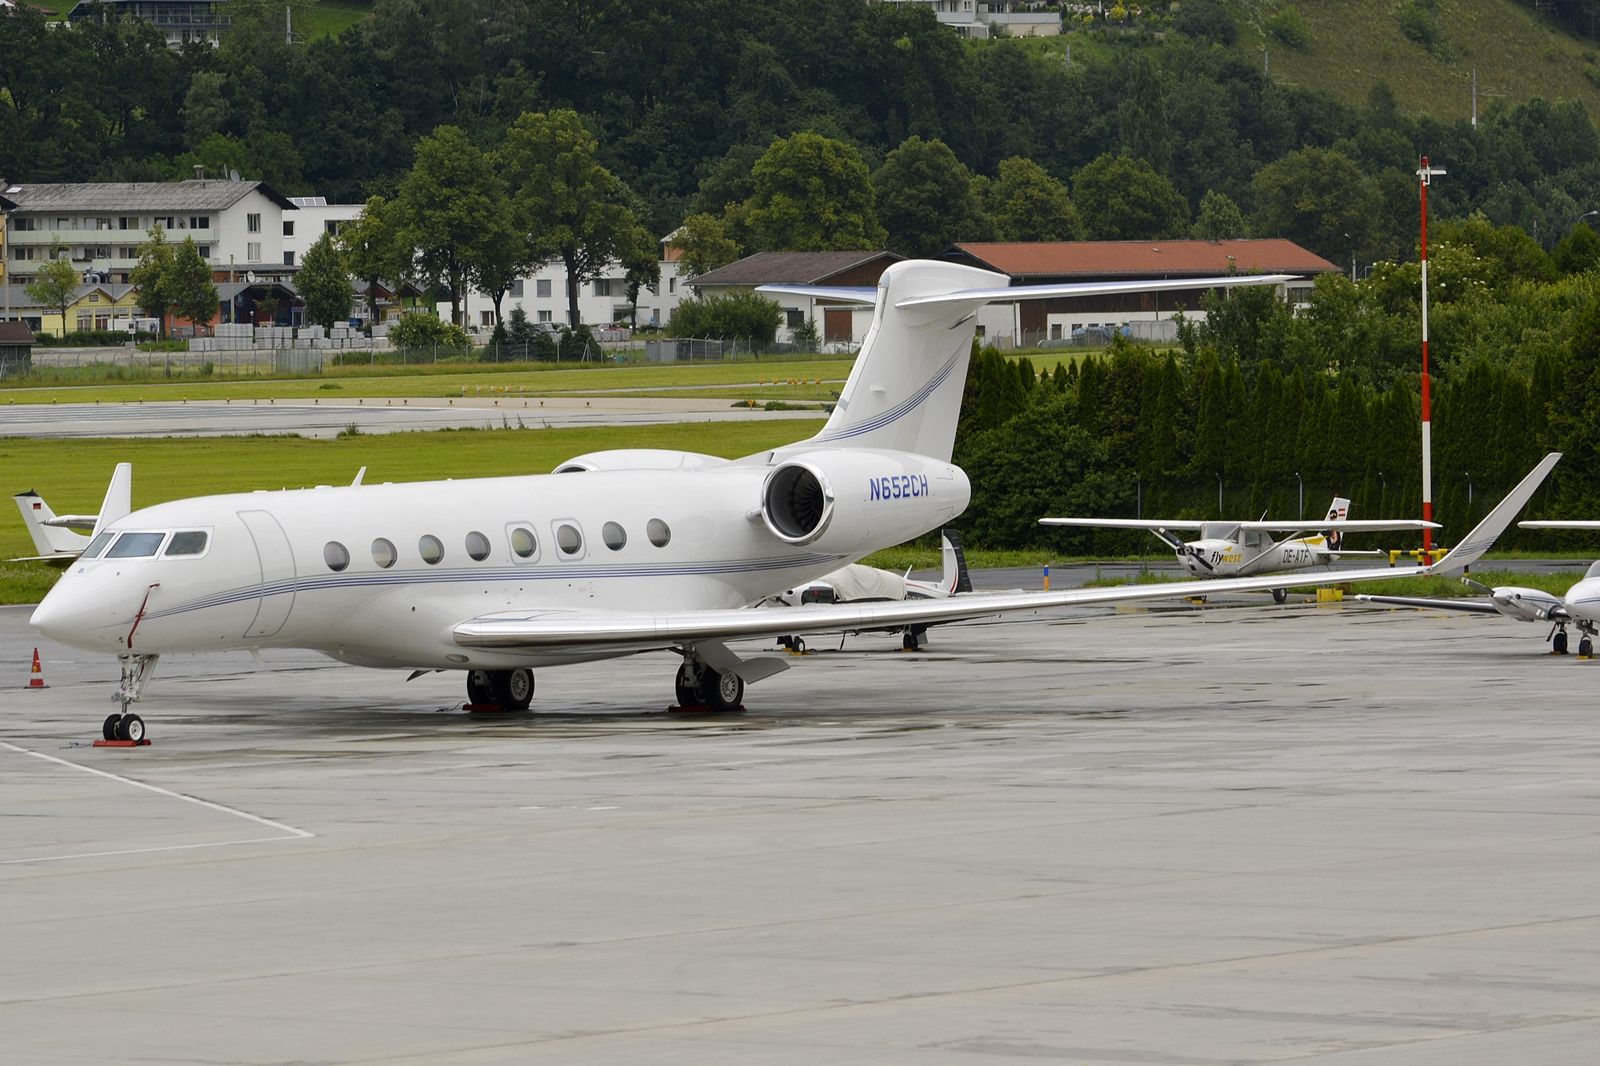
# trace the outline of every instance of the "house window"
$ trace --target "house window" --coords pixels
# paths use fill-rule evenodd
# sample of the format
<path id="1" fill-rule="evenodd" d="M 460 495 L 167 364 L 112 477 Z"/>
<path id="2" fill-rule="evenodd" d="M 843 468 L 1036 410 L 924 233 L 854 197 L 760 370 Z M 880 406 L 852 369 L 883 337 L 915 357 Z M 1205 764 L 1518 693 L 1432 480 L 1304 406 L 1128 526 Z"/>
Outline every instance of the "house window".
<path id="1" fill-rule="evenodd" d="M 484 327 L 489 328 L 494 325 L 492 310 L 484 310 L 480 312 L 480 325 Z"/>
<path id="2" fill-rule="evenodd" d="M 791 330 L 799 329 L 804 326 L 805 318 L 804 314 L 800 309 L 785 308 L 786 320 L 786 326 Z"/>
<path id="3" fill-rule="evenodd" d="M 111 250 L 110 246 L 94 246 L 92 250 L 92 257 L 96 259 L 107 259 L 111 258 Z"/>
<path id="4" fill-rule="evenodd" d="M 133 260 L 139 258 L 139 252 L 137 247 L 131 246 L 120 246 L 118 249 L 118 258 L 126 260 Z"/>
<path id="5" fill-rule="evenodd" d="M 509 291 L 509 296 L 520 298 L 524 296 L 525 286 L 524 280 L 518 279 L 511 283 Z"/>
<path id="6" fill-rule="evenodd" d="M 294 236 L 295 224 L 293 220 L 285 220 L 283 223 L 283 236 L 288 237 Z"/>
<path id="7" fill-rule="evenodd" d="M 593 283 L 594 296 L 607 297 L 612 296 L 612 285 L 613 283 L 611 279 L 595 279 Z"/>
<path id="8" fill-rule="evenodd" d="M 173 216 L 158 216 L 153 219 L 152 227 L 158 227 L 169 231 L 175 229 Z"/>
<path id="9" fill-rule="evenodd" d="M 13 218 L 11 225 L 18 231 L 33 231 L 37 229 L 37 220 L 26 217 Z"/>
<path id="10" fill-rule="evenodd" d="M 31 247 L 13 245 L 11 250 L 13 259 L 21 261 L 34 259 L 34 249 Z"/>
<path id="11" fill-rule="evenodd" d="M 191 229 L 210 229 L 210 221 L 209 216 L 201 216 L 191 216 L 189 220 L 189 225 Z"/>
<path id="12" fill-rule="evenodd" d="M 669 293 L 676 293 L 676 283 L 677 279 L 676 276 L 669 278 L 669 285 L 668 289 Z"/>
<path id="13" fill-rule="evenodd" d="M 118 229 L 123 231 L 132 230 L 136 231 L 140 228 L 138 216 L 120 216 L 118 220 Z"/>
<path id="14" fill-rule="evenodd" d="M 94 291 L 87 295 L 87 302 L 91 303 L 95 303 L 99 302 L 101 294 L 97 291 Z"/>
<path id="15" fill-rule="evenodd" d="M 327 235 L 333 236 L 338 234 L 342 222 L 335 220 L 328 220 L 324 222 L 324 230 Z"/>
<path id="16" fill-rule="evenodd" d="M 552 282 L 548 279 L 536 279 L 536 297 L 541 298 L 550 298 L 552 295 Z"/>
<path id="17" fill-rule="evenodd" d="M 258 213 L 247 213 L 247 232 L 252 233 L 257 233 L 261 232 L 261 215 Z"/>
<path id="18" fill-rule="evenodd" d="M 81 332 L 86 332 L 93 329 L 93 319 L 92 314 L 81 312 L 77 313 L 77 322 L 76 329 Z"/>
<path id="19" fill-rule="evenodd" d="M 108 231 L 112 229 L 113 221 L 112 217 L 97 217 L 95 220 L 95 229 Z"/>
<path id="20" fill-rule="evenodd" d="M 61 230 L 65 230 L 69 228 L 69 219 L 66 217 L 56 217 L 56 229 Z M 70 227 L 75 229 L 78 228 L 75 224 Z M 70 220 L 75 223 L 76 220 Z"/>
<path id="21" fill-rule="evenodd" d="M 293 251 L 286 251 L 284 254 L 284 265 L 289 266 L 294 266 L 295 254 Z"/>
<path id="22" fill-rule="evenodd" d="M 258 242 L 247 242 L 247 262 L 255 263 L 260 261 L 261 255 L 261 244 Z"/>
<path id="23" fill-rule="evenodd" d="M 538 311 L 538 321 L 541 323 L 552 323 L 552 312 L 547 310 Z"/>

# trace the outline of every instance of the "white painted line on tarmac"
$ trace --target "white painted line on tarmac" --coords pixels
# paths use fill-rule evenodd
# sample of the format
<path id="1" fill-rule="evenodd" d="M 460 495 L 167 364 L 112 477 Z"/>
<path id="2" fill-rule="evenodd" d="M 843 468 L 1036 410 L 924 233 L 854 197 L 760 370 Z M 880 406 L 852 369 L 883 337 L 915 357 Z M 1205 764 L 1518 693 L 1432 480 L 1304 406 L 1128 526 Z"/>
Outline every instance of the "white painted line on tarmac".
<path id="1" fill-rule="evenodd" d="M 18 746 L 1 740 L 0 748 L 114 781 L 160 795 L 243 819 L 282 832 L 285 836 L 253 838 L 195 844 L 160 846 L 156 847 L 0 860 L 0 865 L 42 862 L 217 847 L 291 839 L 306 839 L 316 837 L 315 833 L 222 804 L 178 792 Z"/>

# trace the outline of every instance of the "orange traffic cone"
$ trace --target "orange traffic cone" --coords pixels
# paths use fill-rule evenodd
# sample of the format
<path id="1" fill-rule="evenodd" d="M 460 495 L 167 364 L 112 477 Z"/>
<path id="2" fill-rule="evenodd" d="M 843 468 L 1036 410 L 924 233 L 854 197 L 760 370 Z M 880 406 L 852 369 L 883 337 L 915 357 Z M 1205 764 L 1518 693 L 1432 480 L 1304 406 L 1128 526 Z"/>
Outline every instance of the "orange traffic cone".
<path id="1" fill-rule="evenodd" d="M 48 687 L 45 683 L 43 677 L 41 659 L 37 648 L 34 648 L 30 679 L 27 687 L 31 689 L 42 689 Z"/>

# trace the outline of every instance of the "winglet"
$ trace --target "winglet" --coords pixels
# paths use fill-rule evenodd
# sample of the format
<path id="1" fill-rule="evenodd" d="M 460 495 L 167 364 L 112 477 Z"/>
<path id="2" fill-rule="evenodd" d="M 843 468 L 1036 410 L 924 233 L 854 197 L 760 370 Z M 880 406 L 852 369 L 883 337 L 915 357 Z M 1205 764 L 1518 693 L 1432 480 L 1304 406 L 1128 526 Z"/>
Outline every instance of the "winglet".
<path id="1" fill-rule="evenodd" d="M 1510 524 L 1513 519 L 1528 503 L 1561 457 L 1561 453 L 1552 452 L 1547 455 L 1477 526 L 1441 559 L 1426 570 L 1431 573 L 1447 573 L 1471 564 L 1483 555 Z"/>
<path id="2" fill-rule="evenodd" d="M 117 463 L 98 515 L 98 519 L 90 538 L 97 536 L 105 527 L 131 514 L 131 482 L 132 472 L 131 463 Z"/>

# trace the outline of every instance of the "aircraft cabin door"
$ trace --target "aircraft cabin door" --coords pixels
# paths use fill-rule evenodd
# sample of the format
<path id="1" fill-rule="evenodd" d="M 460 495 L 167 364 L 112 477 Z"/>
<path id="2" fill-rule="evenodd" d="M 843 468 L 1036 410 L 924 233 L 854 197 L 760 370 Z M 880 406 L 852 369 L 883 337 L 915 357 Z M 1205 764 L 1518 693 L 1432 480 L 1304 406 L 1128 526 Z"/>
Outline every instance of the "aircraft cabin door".
<path id="1" fill-rule="evenodd" d="M 283 627 L 293 607 L 296 585 L 296 570 L 289 541 L 280 523 L 268 511 L 239 511 L 239 516 L 253 540 L 258 558 L 260 577 L 256 613 L 243 634 L 248 638 L 273 636 Z"/>

